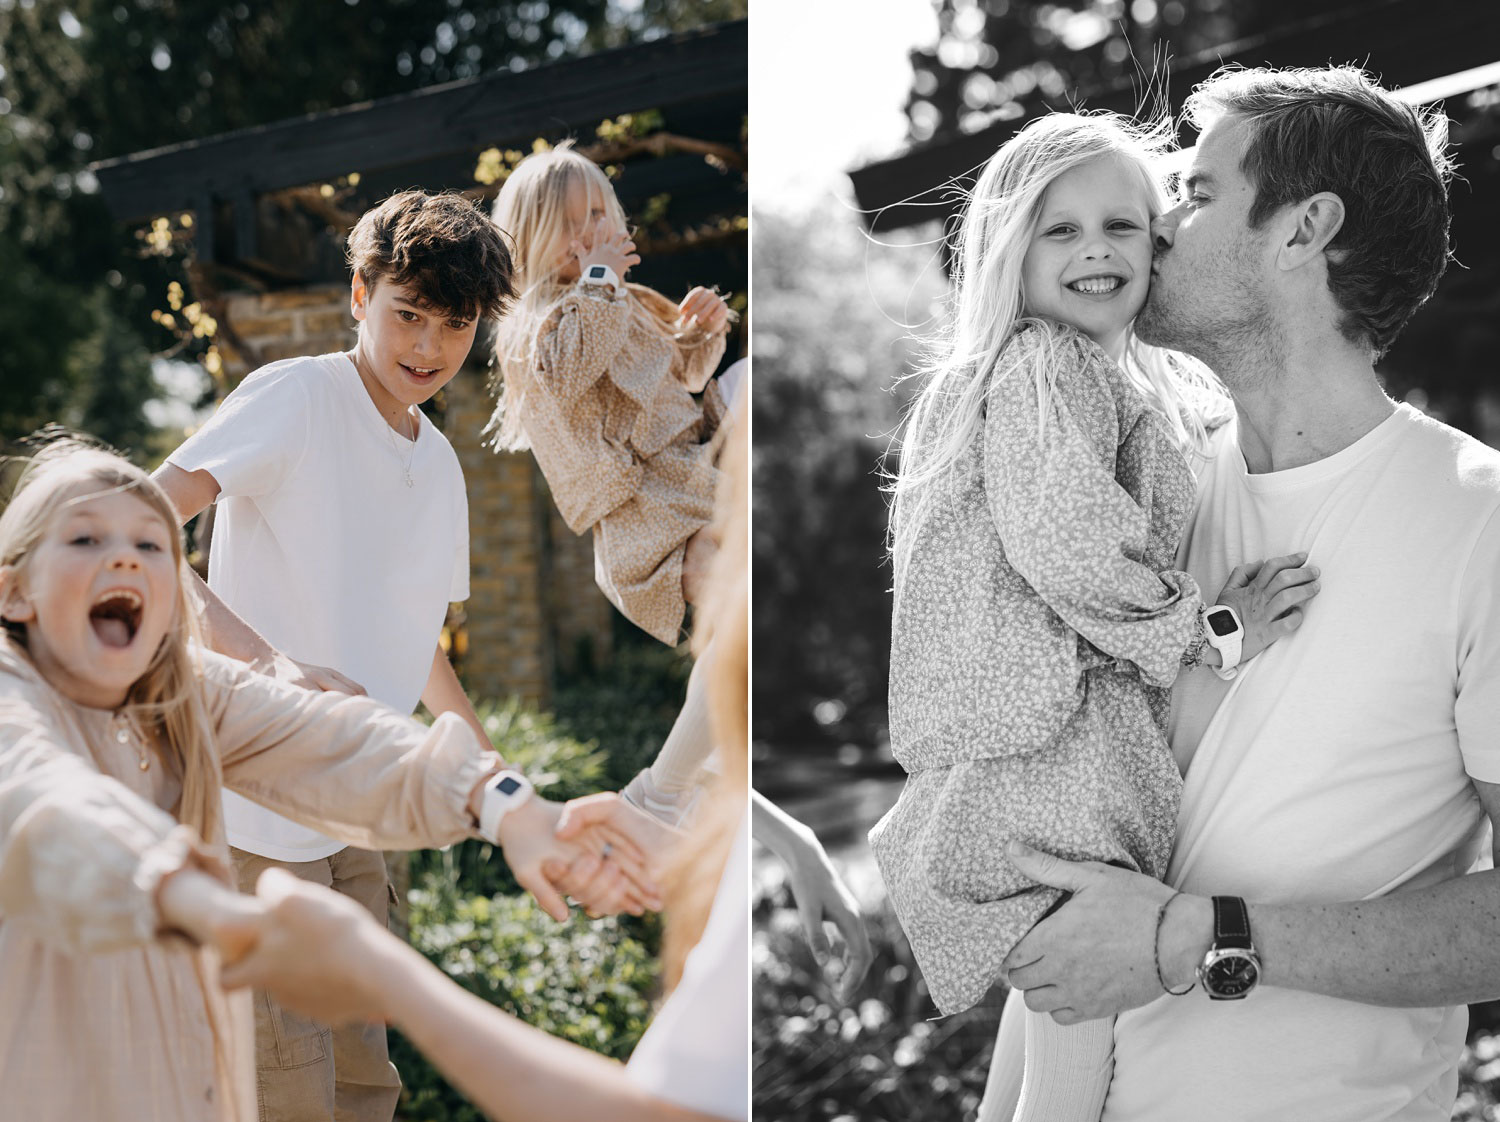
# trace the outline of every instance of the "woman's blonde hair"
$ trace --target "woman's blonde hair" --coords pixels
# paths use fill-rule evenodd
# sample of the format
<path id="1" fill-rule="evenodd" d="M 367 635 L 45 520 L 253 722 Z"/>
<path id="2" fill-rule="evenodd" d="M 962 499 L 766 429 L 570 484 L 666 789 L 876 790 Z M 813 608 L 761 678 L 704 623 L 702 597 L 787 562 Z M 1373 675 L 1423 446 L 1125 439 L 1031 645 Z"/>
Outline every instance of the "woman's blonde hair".
<path id="1" fill-rule="evenodd" d="M 707 580 L 702 602 L 695 606 L 694 650 L 704 662 L 707 698 L 721 770 L 697 815 L 697 824 L 683 848 L 679 862 L 665 880 L 667 921 L 663 949 L 663 981 L 668 992 L 678 983 L 688 953 L 701 937 L 737 830 L 745 815 L 748 790 L 749 659 L 749 449 L 745 425 L 737 423 L 727 442 L 720 462 L 723 469 L 713 527 L 720 544 Z"/>
<path id="2" fill-rule="evenodd" d="M 567 140 L 550 149 L 525 157 L 507 177 L 493 207 L 493 222 L 512 239 L 517 300 L 501 319 L 495 338 L 495 371 L 491 386 L 497 395 L 496 409 L 484 431 L 495 450 L 524 450 L 530 446 L 522 422 L 539 328 L 550 310 L 571 286 L 559 282 L 559 262 L 569 242 L 584 232 L 569 228 L 568 200 L 575 187 L 583 189 L 591 200 L 597 199 L 615 233 L 630 233 L 629 221 L 605 172 Z M 675 304 L 633 283 L 627 289 L 631 314 L 636 323 L 682 346 L 701 345 L 708 337 L 691 337 L 681 329 Z"/>
<path id="3" fill-rule="evenodd" d="M 934 340 L 928 361 L 913 375 L 924 379 L 902 425 L 899 468 L 889 489 L 893 495 L 889 540 L 899 595 L 911 549 L 932 494 L 931 484 L 945 475 L 970 446 L 980 426 L 989 388 L 1020 365 L 1003 360 L 1007 344 L 1022 325 L 1038 326 L 1043 358 L 1032 363 L 1040 405 L 1039 425 L 1045 422 L 1058 363 L 1050 360 L 1067 333 L 1053 323 L 1025 316 L 1022 271 L 1047 188 L 1065 173 L 1097 159 L 1111 157 L 1125 161 L 1137 171 L 1154 219 L 1167 208 L 1165 190 L 1155 168 L 1173 141 L 1169 122 L 1144 125 L 1112 112 L 1088 114 L 1053 113 L 1030 122 L 989 158 L 968 196 L 953 249 L 954 285 L 948 328 Z M 1193 400 L 1205 392 L 1222 395 L 1215 378 L 1200 364 L 1140 342 L 1131 330 L 1121 365 L 1166 422 L 1184 450 L 1206 446 L 1205 425 Z"/>
<path id="4" fill-rule="evenodd" d="M 181 782 L 181 798 L 175 814 L 178 820 L 195 828 L 203 838 L 212 838 L 218 832 L 222 777 L 192 647 L 198 642 L 199 632 L 195 608 L 189 596 L 183 538 L 175 509 L 165 493 L 147 474 L 115 454 L 77 439 L 55 441 L 30 460 L 0 520 L 0 603 L 8 596 L 13 585 L 25 586 L 31 558 L 39 541 L 69 506 L 106 492 L 127 493 L 145 502 L 167 527 L 177 578 L 169 628 L 143 675 L 130 687 L 123 710 L 156 746 L 164 764 Z M 26 624 L 4 621 L 9 644 L 24 653 L 27 649 Z"/>

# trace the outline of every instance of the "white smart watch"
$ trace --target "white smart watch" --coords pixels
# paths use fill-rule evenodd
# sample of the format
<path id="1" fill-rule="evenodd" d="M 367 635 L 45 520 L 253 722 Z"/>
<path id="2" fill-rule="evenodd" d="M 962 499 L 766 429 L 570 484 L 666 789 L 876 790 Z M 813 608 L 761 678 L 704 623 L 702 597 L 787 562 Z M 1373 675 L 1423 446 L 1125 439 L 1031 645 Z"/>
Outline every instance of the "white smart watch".
<path id="1" fill-rule="evenodd" d="M 1222 666 L 1212 668 L 1221 679 L 1228 680 L 1236 676 L 1241 658 L 1244 633 L 1243 624 L 1233 608 L 1223 604 L 1211 606 L 1205 610 L 1205 625 L 1207 642 L 1222 654 Z"/>
<path id="2" fill-rule="evenodd" d="M 525 803 L 532 795 L 534 788 L 528 779 L 518 771 L 507 769 L 495 774 L 485 782 L 481 804 L 479 831 L 485 839 L 498 844 L 498 828 L 505 815 Z"/>
<path id="3" fill-rule="evenodd" d="M 585 283 L 602 286 L 607 286 L 616 291 L 620 288 L 620 280 L 616 273 L 609 266 L 602 264 L 595 264 L 585 267 L 582 271 L 580 279 Z"/>

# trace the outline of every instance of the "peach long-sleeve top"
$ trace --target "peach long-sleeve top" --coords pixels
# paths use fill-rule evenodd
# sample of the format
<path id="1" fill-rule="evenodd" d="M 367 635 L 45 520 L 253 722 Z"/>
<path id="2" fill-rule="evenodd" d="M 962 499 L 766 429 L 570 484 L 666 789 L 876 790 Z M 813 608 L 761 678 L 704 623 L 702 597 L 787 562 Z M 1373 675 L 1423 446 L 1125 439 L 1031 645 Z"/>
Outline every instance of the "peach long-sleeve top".
<path id="1" fill-rule="evenodd" d="M 101 1122 L 255 1122 L 252 1016 L 247 992 L 227 995 L 219 988 L 217 955 L 161 930 L 153 894 L 162 877 L 190 862 L 229 879 L 223 836 L 202 840 L 172 817 L 181 787 L 155 754 L 143 772 L 135 746 L 118 740 L 115 714 L 74 704 L 51 689 L 16 649 L 0 639 L 0 1095 L 6 1117 Z M 365 697 L 308 692 L 257 674 L 241 664 L 206 651 L 201 656 L 203 689 L 226 786 L 351 845 L 393 848 L 439 847 L 472 835 L 467 796 L 496 761 L 461 720 L 448 714 L 428 728 Z"/>

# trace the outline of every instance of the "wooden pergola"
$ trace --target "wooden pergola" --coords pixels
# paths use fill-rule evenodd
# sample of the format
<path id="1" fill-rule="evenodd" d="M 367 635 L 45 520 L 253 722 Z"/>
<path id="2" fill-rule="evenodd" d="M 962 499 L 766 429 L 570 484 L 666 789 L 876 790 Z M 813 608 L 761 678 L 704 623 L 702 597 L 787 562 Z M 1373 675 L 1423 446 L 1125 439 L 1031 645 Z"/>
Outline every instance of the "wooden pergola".
<path id="1" fill-rule="evenodd" d="M 672 135 L 731 150 L 742 145 L 748 81 L 746 21 L 737 21 L 516 72 L 503 72 L 99 162 L 93 166 L 105 201 L 122 222 L 146 222 L 158 216 L 192 212 L 198 263 L 231 268 L 277 284 L 342 279 L 342 262 L 335 251 L 307 245 L 309 227 L 288 221 L 287 191 L 358 174 L 358 188 L 340 193 L 339 211 L 356 214 L 396 189 L 477 189 L 474 172 L 479 153 L 489 147 L 529 149 L 533 138 L 574 136 L 588 144 L 601 121 L 628 113 L 660 110 Z M 673 223 L 680 225 L 746 211 L 743 169 L 717 166 L 698 151 L 676 151 L 663 156 L 630 161 L 616 188 L 628 211 L 659 195 L 670 193 Z M 305 193 L 295 201 L 316 213 L 318 199 Z"/>
<path id="2" fill-rule="evenodd" d="M 1500 4 L 1487 0 L 1379 0 L 1354 4 L 1256 37 L 1232 42 L 1170 63 L 1166 91 L 1174 114 L 1193 87 L 1225 64 L 1287 68 L 1353 63 L 1375 72 L 1387 87 L 1409 87 L 1487 66 L 1500 58 Z M 897 156 L 850 171 L 856 198 L 872 231 L 890 230 L 954 216 L 960 205 L 954 193 L 935 190 L 970 175 L 1030 118 L 1044 112 L 1082 107 L 1136 113 L 1141 94 L 1135 82 L 1125 82 L 1094 89 L 1070 89 L 1056 99 L 1041 98 L 1028 106 L 1028 114 L 969 134 L 942 136 Z M 1495 144 L 1496 137 L 1460 136 L 1462 144 Z"/>

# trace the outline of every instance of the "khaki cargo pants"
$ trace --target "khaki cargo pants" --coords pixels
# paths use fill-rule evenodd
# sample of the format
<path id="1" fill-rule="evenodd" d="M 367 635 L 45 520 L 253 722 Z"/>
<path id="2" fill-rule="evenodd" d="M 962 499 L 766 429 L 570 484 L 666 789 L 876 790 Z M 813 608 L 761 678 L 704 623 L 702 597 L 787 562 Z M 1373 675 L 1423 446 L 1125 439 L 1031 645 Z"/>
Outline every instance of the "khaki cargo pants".
<path id="1" fill-rule="evenodd" d="M 385 1026 L 352 1024 L 331 1030 L 282 1007 L 261 990 L 255 990 L 257 1094 L 260 1122 L 391 1122 L 401 1087 L 399 1076 L 388 1058 Z M 330 857 L 310 862 L 283 862 L 231 848 L 240 890 L 250 894 L 262 870 L 274 866 L 286 869 L 301 879 L 329 887 L 355 900 L 386 925 L 392 896 L 382 853 L 348 846 Z"/>

